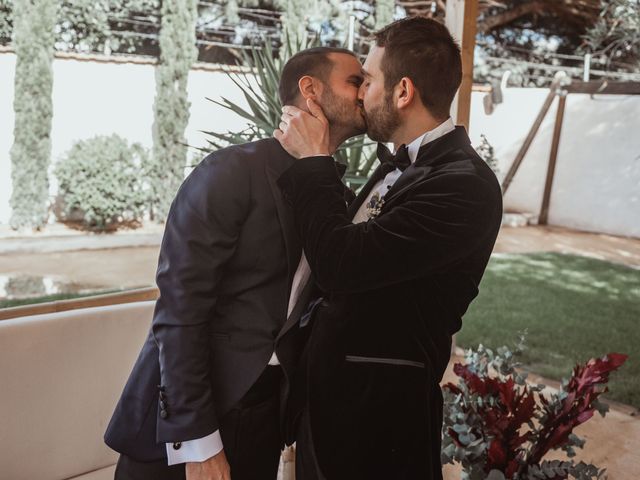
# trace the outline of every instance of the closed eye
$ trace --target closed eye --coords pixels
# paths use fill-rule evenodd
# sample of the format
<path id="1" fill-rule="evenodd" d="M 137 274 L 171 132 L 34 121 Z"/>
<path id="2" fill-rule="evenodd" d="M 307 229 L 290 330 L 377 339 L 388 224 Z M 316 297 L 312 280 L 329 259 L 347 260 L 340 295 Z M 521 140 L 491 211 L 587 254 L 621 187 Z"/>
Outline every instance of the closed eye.
<path id="1" fill-rule="evenodd" d="M 360 86 L 363 82 L 363 78 L 358 76 L 353 76 L 348 79 L 348 82 L 356 86 L 356 87 L 360 87 Z"/>

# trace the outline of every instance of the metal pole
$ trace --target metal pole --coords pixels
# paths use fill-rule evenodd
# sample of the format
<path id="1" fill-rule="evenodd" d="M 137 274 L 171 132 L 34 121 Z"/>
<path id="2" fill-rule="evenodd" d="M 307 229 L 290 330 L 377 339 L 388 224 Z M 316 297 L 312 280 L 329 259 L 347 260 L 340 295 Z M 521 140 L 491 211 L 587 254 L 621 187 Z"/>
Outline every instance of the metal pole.
<path id="1" fill-rule="evenodd" d="M 354 15 L 350 15 L 349 19 L 348 38 L 348 46 L 347 48 L 352 51 L 353 51 L 354 47 L 355 25 L 355 17 Z"/>
<path id="2" fill-rule="evenodd" d="M 591 54 L 588 53 L 584 55 L 584 65 L 583 80 L 584 82 L 588 82 L 590 77 L 590 72 Z"/>

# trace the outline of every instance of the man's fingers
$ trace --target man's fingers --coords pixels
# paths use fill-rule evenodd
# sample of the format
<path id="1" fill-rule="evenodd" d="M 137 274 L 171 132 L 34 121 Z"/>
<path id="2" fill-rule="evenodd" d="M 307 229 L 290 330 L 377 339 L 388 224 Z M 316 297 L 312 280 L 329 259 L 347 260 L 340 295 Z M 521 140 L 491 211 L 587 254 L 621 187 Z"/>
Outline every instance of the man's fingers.
<path id="1" fill-rule="evenodd" d="M 324 122 L 326 121 L 326 119 L 323 112 L 321 108 L 315 101 L 311 99 L 307 99 L 307 106 L 311 115 Z"/>
<path id="2" fill-rule="evenodd" d="M 275 129 L 273 133 L 274 138 L 275 138 L 280 141 L 282 140 L 282 138 L 283 134 L 284 134 L 282 130 L 278 129 Z"/>
<path id="3" fill-rule="evenodd" d="M 294 116 L 301 111 L 299 108 L 293 106 L 287 105 L 285 105 L 282 109 L 282 113 L 290 116 Z"/>
<path id="4" fill-rule="evenodd" d="M 282 122 L 283 122 L 287 125 L 288 125 L 292 122 L 294 122 L 296 121 L 296 117 L 286 114 L 283 113 L 280 118 Z M 306 113 L 304 112 L 303 112 L 301 113 Z"/>
<path id="5" fill-rule="evenodd" d="M 279 125 L 279 129 L 284 132 L 288 126 L 288 124 L 286 122 L 282 121 Z"/>

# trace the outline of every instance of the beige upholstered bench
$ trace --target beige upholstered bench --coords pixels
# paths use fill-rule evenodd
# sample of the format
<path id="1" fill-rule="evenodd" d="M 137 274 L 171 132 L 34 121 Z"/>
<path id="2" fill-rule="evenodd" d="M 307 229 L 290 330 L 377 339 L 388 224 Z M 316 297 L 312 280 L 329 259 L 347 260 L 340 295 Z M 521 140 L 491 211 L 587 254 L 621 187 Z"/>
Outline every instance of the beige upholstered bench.
<path id="1" fill-rule="evenodd" d="M 0 480 L 59 480 L 63 479 L 112 480 L 117 455 L 103 443 L 103 433 L 149 328 L 155 301 L 140 302 L 23 317 L 0 321 Z"/>

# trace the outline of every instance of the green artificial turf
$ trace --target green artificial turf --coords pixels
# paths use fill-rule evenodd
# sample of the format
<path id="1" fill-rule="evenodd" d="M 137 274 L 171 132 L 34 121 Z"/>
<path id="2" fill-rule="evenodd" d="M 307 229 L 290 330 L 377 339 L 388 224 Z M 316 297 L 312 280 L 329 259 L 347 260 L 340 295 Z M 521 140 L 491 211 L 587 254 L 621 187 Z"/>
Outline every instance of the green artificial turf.
<path id="1" fill-rule="evenodd" d="M 637 353 L 640 346 L 640 270 L 591 258 L 553 253 L 499 254 L 493 256 L 482 281 L 478 298 L 473 302 L 463 320 L 463 327 L 456 337 L 457 346 L 474 348 L 480 343 L 492 348 L 503 345 L 514 346 L 520 332 L 527 330 L 526 349 L 521 359 L 526 369 L 551 379 L 569 378 L 574 364 L 612 352 L 629 354 L 627 362 L 610 378 L 608 398 L 640 408 L 640 359 Z"/>

